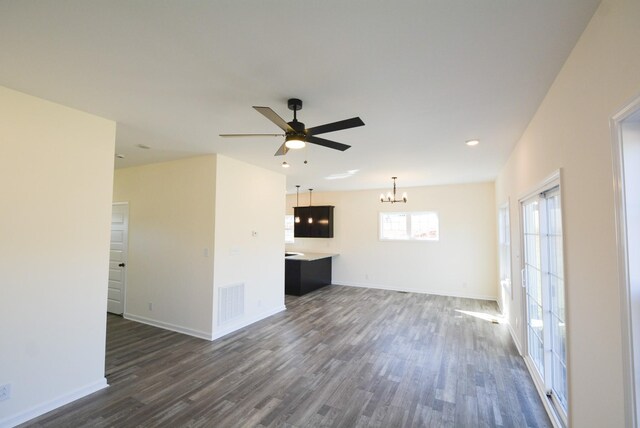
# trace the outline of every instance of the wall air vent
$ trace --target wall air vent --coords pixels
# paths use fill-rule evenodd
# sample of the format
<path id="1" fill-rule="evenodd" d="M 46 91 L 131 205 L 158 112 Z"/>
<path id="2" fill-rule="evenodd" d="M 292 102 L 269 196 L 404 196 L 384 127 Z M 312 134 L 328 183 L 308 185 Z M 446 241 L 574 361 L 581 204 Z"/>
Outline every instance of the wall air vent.
<path id="1" fill-rule="evenodd" d="M 221 326 L 244 316 L 244 283 L 238 283 L 218 288 L 218 325 Z"/>

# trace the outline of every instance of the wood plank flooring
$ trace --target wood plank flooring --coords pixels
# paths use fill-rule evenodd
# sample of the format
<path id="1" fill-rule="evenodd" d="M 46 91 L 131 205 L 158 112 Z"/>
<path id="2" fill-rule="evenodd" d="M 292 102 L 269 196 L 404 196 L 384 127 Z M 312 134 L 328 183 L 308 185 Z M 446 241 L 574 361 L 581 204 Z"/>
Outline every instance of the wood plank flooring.
<path id="1" fill-rule="evenodd" d="M 522 360 L 518 355 L 505 326 L 457 311 L 497 314 L 497 305 L 493 302 L 410 293 L 337 286 L 330 286 L 301 297 L 286 296 L 287 310 L 212 343 L 108 315 L 106 373 L 110 387 L 40 417 L 24 425 L 38 427 L 314 427 L 547 427 L 551 425 Z"/>

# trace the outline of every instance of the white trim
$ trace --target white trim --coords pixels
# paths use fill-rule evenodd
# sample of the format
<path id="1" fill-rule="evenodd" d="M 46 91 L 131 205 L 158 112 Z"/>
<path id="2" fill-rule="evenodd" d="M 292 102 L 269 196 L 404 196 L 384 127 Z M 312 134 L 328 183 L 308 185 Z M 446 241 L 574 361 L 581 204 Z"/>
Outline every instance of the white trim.
<path id="1" fill-rule="evenodd" d="M 556 170 L 536 185 L 531 187 L 527 192 L 522 194 L 518 199 L 518 207 L 520 211 L 520 206 L 523 201 L 544 191 L 548 189 L 549 186 L 557 184 L 561 187 L 562 168 Z"/>
<path id="2" fill-rule="evenodd" d="M 208 332 L 197 330 L 157 320 L 129 313 L 126 313 L 122 315 L 126 319 L 138 322 L 160 328 L 208 340 L 212 340 L 212 335 Z"/>
<path id="3" fill-rule="evenodd" d="M 349 283 L 338 281 L 333 281 L 332 284 L 336 285 L 353 287 L 379 289 L 383 290 L 407 292 L 424 294 L 437 295 L 451 297 L 467 298 L 474 299 L 494 301 L 498 300 L 496 296 L 492 296 L 476 294 L 471 294 L 453 293 L 446 291 L 437 291 L 431 290 L 427 291 L 418 289 L 390 286 L 366 283 L 361 283 L 349 282 Z"/>
<path id="4" fill-rule="evenodd" d="M 128 313 L 123 315 L 124 318 L 167 330 L 189 335 L 195 337 L 212 341 L 245 327 L 256 322 L 280 312 L 286 310 L 286 306 L 282 305 L 268 310 L 251 317 L 240 320 L 212 333 L 205 332 L 176 325 Z"/>
<path id="5" fill-rule="evenodd" d="M 378 241 L 381 242 L 440 242 L 440 223 L 438 211 L 378 211 Z M 411 216 L 415 214 L 435 214 L 437 222 L 437 231 L 438 237 L 434 239 L 432 238 L 422 239 L 412 238 L 412 229 Z M 382 216 L 386 214 L 395 214 L 397 215 L 402 214 L 406 216 L 407 228 L 407 238 L 383 238 L 382 233 Z"/>
<path id="6" fill-rule="evenodd" d="M 498 270 L 500 278 L 499 279 L 499 297 L 503 297 L 503 288 L 508 287 L 509 295 L 509 302 L 513 302 L 514 297 L 513 288 L 513 266 L 512 257 L 513 253 L 511 244 L 512 242 L 511 227 L 510 199 L 508 196 L 506 201 L 498 206 L 498 216 L 497 220 L 498 230 Z M 508 270 L 508 286 L 504 284 L 504 280 L 501 278 L 502 274 L 502 246 L 503 244 L 500 238 L 502 233 L 501 228 L 502 214 L 503 210 L 506 210 L 506 227 L 504 231 L 508 250 L 508 256 L 506 262 Z M 498 303 L 504 315 L 504 309 L 502 304 L 499 302 L 503 299 L 499 298 Z M 507 305 L 511 308 L 511 304 Z"/>
<path id="7" fill-rule="evenodd" d="M 546 394 L 544 385 L 538 385 L 539 381 L 544 381 L 537 372 L 537 369 L 532 370 L 532 364 L 528 352 L 528 332 L 527 327 L 528 321 L 527 294 L 528 292 L 521 282 L 521 288 L 523 291 L 521 302 L 521 306 L 523 322 L 521 324 L 523 338 L 525 346 L 522 350 L 521 354 L 527 364 L 529 371 L 547 411 L 555 427 L 564 427 L 564 418 L 571 419 L 571 407 L 572 395 L 570 391 L 571 368 L 568 363 L 570 360 L 570 335 L 567 328 L 565 347 L 567 366 L 567 394 L 568 392 L 567 414 L 562 416 L 558 413 L 558 409 L 553 408 Z M 525 260 L 524 223 L 522 204 L 528 200 L 538 196 L 542 193 L 558 185 L 558 192 L 560 195 L 560 209 L 562 214 L 561 225 L 563 233 L 563 249 L 564 245 L 565 217 L 563 188 L 562 183 L 562 170 L 558 169 L 547 177 L 540 183 L 518 198 L 520 251 L 520 271 L 523 272 Z M 570 303 L 566 296 L 568 296 L 567 290 L 570 279 L 566 276 L 566 252 L 563 250 L 563 270 L 565 305 L 565 319 L 568 323 L 571 308 Z"/>
<path id="8" fill-rule="evenodd" d="M 617 113 L 611 117 L 610 122 L 612 149 L 613 182 L 617 256 L 621 314 L 621 327 L 623 362 L 623 378 L 625 421 L 626 427 L 635 427 L 637 423 L 634 358 L 633 343 L 633 334 L 631 314 L 631 287 L 627 263 L 628 259 L 625 194 L 624 181 L 624 165 L 622 131 L 622 122 L 640 109 L 640 96 L 636 96 L 634 100 L 630 102 Z"/>
<path id="9" fill-rule="evenodd" d="M 249 325 L 286 310 L 286 306 L 282 305 L 268 310 L 251 317 L 243 319 L 230 325 L 218 330 L 214 331 L 211 340 L 215 340 L 232 333 L 245 327 Z"/>
<path id="10" fill-rule="evenodd" d="M 35 418 L 55 409 L 70 403 L 100 390 L 109 387 L 105 378 L 102 378 L 92 383 L 71 391 L 56 398 L 34 406 L 22 412 L 4 419 L 0 420 L 0 427 L 13 427 Z"/>

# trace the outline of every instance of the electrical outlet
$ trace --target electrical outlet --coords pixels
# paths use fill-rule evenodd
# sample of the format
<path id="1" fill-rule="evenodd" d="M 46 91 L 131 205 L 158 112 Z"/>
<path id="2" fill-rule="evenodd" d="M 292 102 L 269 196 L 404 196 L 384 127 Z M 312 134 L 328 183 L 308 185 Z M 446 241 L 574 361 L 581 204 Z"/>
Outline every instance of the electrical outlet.
<path id="1" fill-rule="evenodd" d="M 3 384 L 5 385 L 0 385 L 0 401 L 2 401 L 10 399 L 11 395 L 11 384 Z"/>
<path id="2" fill-rule="evenodd" d="M 153 311 L 153 306 L 152 302 L 149 302 L 148 305 L 148 309 L 149 311 Z"/>

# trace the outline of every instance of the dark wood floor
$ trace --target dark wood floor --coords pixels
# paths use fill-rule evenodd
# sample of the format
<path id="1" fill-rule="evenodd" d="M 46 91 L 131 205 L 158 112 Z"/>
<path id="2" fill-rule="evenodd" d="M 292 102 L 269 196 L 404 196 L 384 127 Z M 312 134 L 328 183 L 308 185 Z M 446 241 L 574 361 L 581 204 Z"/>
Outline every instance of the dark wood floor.
<path id="1" fill-rule="evenodd" d="M 338 286 L 331 286 L 301 297 L 286 297 L 287 310 L 224 338 L 211 342 L 155 328 L 110 315 L 108 321 L 106 372 L 110 387 L 40 417 L 24 426 L 60 427 L 145 426 L 188 427 L 319 426 L 355 427 L 362 426 L 389 427 L 417 426 L 428 427 L 468 427 L 483 426 L 544 427 L 551 426 L 522 360 L 518 355 L 505 326 L 456 311 L 461 310 L 492 314 L 497 312 L 496 303 L 486 301 Z"/>

